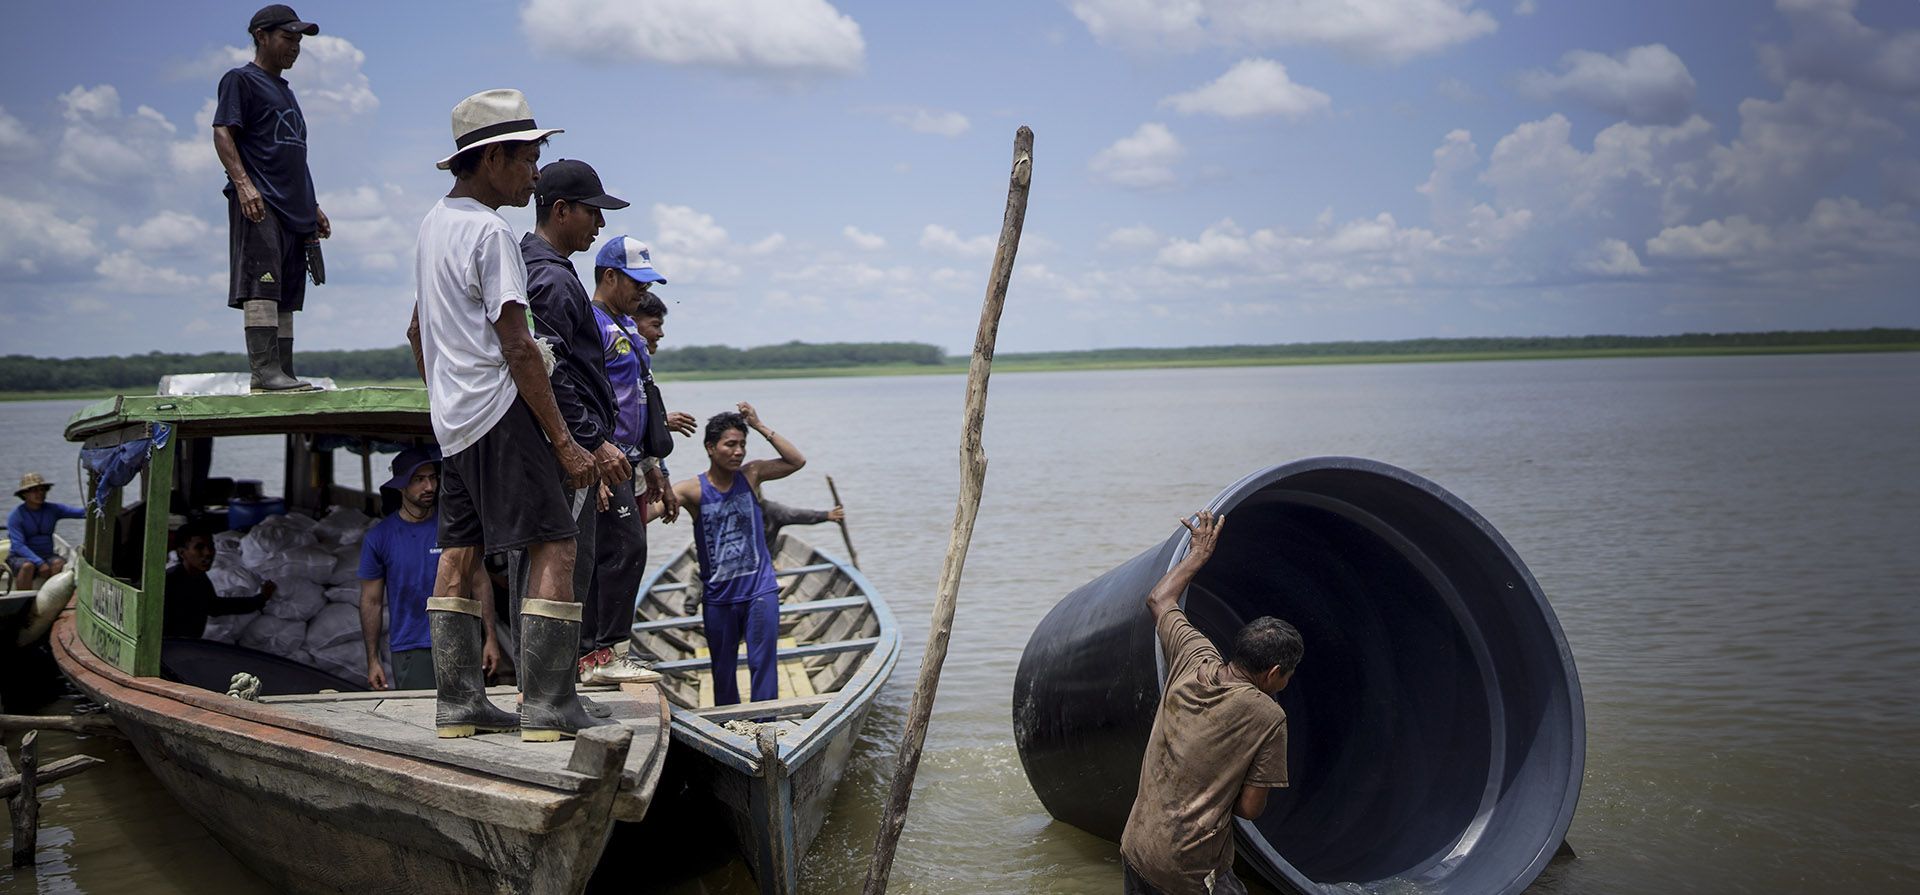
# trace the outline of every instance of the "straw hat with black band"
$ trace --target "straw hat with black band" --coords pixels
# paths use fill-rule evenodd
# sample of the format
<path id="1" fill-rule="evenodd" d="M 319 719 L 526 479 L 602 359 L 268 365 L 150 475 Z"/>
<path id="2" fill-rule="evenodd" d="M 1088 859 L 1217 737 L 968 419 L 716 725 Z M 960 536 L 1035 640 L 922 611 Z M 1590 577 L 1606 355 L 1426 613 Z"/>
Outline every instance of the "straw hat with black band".
<path id="1" fill-rule="evenodd" d="M 54 485 L 37 472 L 28 472 L 22 476 L 19 486 L 14 493 L 16 497 L 24 500 L 27 492 L 38 489 L 49 489 Z"/>
<path id="2" fill-rule="evenodd" d="M 456 151 L 437 163 L 438 169 L 447 170 L 455 157 L 468 150 L 496 143 L 536 141 L 565 131 L 557 128 L 539 129 L 522 92 L 508 87 L 479 92 L 461 101 L 452 109 L 452 129 Z"/>

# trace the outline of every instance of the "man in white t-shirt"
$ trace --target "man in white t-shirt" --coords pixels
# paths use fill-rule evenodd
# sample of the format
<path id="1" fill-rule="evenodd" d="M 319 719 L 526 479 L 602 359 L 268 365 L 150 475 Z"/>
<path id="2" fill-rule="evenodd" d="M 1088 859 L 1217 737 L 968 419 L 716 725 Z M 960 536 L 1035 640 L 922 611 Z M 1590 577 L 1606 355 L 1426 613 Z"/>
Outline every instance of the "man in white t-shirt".
<path id="1" fill-rule="evenodd" d="M 572 593 L 577 502 L 590 499 L 598 483 L 592 458 L 573 438 L 556 404 L 543 355 L 527 326 L 527 272 L 516 239 L 496 209 L 502 205 L 525 206 L 533 194 L 541 145 L 559 129 L 539 129 L 521 92 L 497 88 L 466 98 L 451 113 L 457 151 L 437 165 L 455 175 L 456 185 L 422 220 L 416 248 L 416 306 L 409 337 L 429 393 L 433 428 L 444 455 L 441 475 L 438 543 L 442 550 L 428 612 L 438 693 L 436 725 L 441 738 L 519 728 L 527 741 L 552 741 L 598 723 L 583 712 L 574 689 L 574 652 L 582 613 Z M 518 665 L 523 700 L 518 718 L 493 706 L 484 694 L 482 609 L 471 585 L 481 554 L 525 548 L 530 566 Z"/>

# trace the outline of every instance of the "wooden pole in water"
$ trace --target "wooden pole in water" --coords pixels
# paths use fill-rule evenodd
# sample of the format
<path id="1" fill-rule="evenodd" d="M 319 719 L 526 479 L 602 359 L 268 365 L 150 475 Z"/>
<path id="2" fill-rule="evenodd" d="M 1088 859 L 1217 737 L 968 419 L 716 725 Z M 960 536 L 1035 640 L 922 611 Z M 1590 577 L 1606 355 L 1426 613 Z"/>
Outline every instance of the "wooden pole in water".
<path id="1" fill-rule="evenodd" d="M 884 894 L 906 814 L 955 613 L 955 602 L 983 488 L 987 463 L 982 444 L 987 389 L 997 332 L 1024 221 L 1031 176 L 1033 133 L 1023 125 L 1016 134 L 1005 214 L 970 363 L 961 446 L 961 485 L 950 540 L 937 591 L 930 632 L 892 782 L 863 891 L 865 895 Z"/>
<path id="2" fill-rule="evenodd" d="M 12 865 L 17 868 L 32 866 L 36 863 L 38 814 L 39 804 L 37 794 L 37 731 L 27 731 L 20 744 L 19 790 L 9 801 L 13 833 Z"/>
<path id="3" fill-rule="evenodd" d="M 859 566 L 857 552 L 852 544 L 846 521 L 841 519 L 838 524 L 848 551 L 850 564 L 858 570 Z M 832 476 L 825 476 L 835 508 L 843 507 Z"/>

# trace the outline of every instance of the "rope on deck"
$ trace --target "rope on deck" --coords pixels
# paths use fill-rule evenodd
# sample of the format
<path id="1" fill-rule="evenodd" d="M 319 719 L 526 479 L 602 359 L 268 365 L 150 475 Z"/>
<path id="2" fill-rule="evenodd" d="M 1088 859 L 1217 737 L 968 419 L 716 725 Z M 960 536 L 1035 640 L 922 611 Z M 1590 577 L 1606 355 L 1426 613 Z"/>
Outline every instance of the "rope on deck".
<path id="1" fill-rule="evenodd" d="M 257 676 L 246 672 L 240 672 L 233 675 L 227 692 L 228 696 L 254 702 L 259 702 L 262 683 Z"/>

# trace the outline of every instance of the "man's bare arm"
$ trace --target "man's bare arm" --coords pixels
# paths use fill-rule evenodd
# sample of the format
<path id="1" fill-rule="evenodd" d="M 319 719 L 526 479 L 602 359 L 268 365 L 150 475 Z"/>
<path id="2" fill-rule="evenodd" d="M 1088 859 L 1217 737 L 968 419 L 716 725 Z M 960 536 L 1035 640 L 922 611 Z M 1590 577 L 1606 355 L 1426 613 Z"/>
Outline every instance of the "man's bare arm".
<path id="1" fill-rule="evenodd" d="M 1216 517 L 1209 511 L 1203 510 L 1190 519 L 1180 520 L 1192 534 L 1188 552 L 1176 566 L 1164 575 L 1149 593 L 1147 603 L 1156 627 L 1166 612 L 1174 608 L 1193 578 L 1213 554 L 1220 533 L 1224 526 L 1224 516 Z"/>
<path id="2" fill-rule="evenodd" d="M 361 595 L 359 609 L 362 631 L 367 657 L 369 685 L 376 689 L 386 689 L 388 686 L 380 660 L 380 641 L 384 608 L 385 590 L 384 579 L 360 581 Z"/>
<path id="3" fill-rule="evenodd" d="M 596 482 L 593 459 L 573 438 L 558 408 L 539 348 L 527 326 L 525 315 L 515 308 L 504 309 L 493 325 L 510 373 L 522 397 L 532 411 L 553 448 L 564 475 L 567 487 L 576 490 Z"/>
<path id="4" fill-rule="evenodd" d="M 237 200 L 243 215 L 250 221 L 257 223 L 264 219 L 265 206 L 263 198 L 247 174 L 242 164 L 232 128 L 225 126 L 215 126 L 213 130 L 216 155 L 235 187 Z"/>
<path id="5" fill-rule="evenodd" d="M 1268 787 L 1244 784 L 1234 806 L 1234 812 L 1238 817 L 1249 820 L 1256 820 L 1264 813 L 1269 791 Z"/>
<path id="6" fill-rule="evenodd" d="M 762 422 L 751 404 L 742 401 L 737 407 L 750 427 L 768 440 L 779 454 L 778 459 L 751 461 L 742 468 L 750 484 L 756 488 L 760 483 L 784 478 L 804 467 L 806 460 L 796 446 Z"/>
<path id="7" fill-rule="evenodd" d="M 416 302 L 407 332 L 417 370 L 423 382 L 427 381 L 424 365 L 419 318 L 419 308 Z"/>

